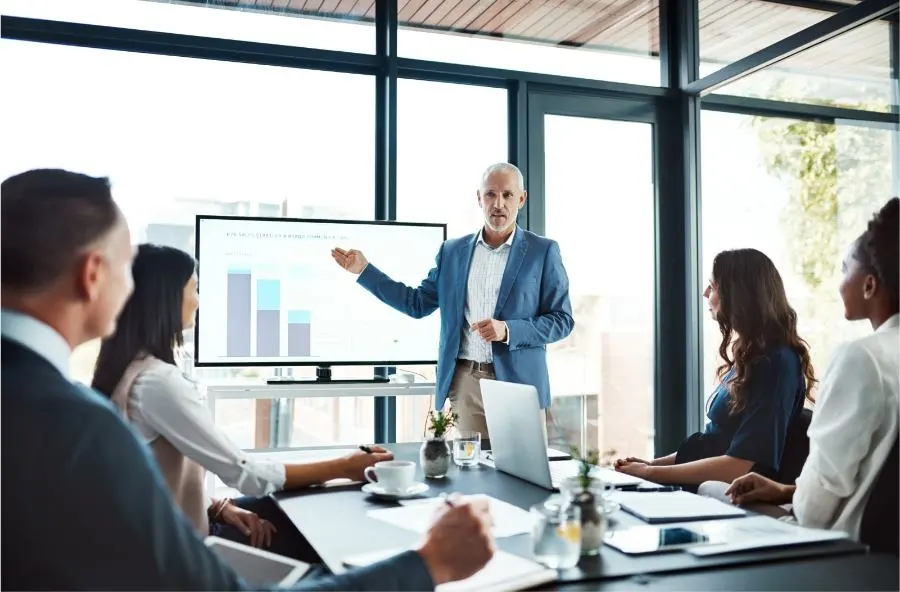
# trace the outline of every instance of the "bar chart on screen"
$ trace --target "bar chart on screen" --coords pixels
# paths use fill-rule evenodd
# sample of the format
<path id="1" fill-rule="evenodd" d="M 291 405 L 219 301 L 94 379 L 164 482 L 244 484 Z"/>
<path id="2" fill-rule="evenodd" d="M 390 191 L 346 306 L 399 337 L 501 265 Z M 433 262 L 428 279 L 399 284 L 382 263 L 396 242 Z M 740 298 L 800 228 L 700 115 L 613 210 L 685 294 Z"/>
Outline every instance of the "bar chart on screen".
<path id="1" fill-rule="evenodd" d="M 327 364 L 435 360 L 440 324 L 438 313 L 417 321 L 383 304 L 356 283 L 357 276 L 339 267 L 329 255 L 333 246 L 359 247 L 384 271 L 397 280 L 416 287 L 428 273 L 443 240 L 444 227 L 363 224 L 260 220 L 257 224 L 247 220 L 201 219 L 198 255 L 203 277 L 203 292 L 198 318 L 197 363 L 234 364 Z"/>

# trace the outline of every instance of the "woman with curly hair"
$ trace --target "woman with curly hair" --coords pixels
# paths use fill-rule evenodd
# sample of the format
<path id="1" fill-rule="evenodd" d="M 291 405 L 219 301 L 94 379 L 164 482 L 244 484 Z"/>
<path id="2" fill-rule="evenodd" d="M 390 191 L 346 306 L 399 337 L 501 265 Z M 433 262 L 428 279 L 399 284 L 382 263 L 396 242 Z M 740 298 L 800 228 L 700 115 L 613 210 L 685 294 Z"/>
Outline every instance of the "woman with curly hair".
<path id="1" fill-rule="evenodd" d="M 793 514 L 801 525 L 839 530 L 860 539 L 864 513 L 871 500 L 882 469 L 892 462 L 895 477 L 897 460 L 888 457 L 896 453 L 900 415 L 898 378 L 900 371 L 900 284 L 898 277 L 900 259 L 900 199 L 894 197 L 870 221 L 866 230 L 852 245 L 843 263 L 843 277 L 839 290 L 848 320 L 868 320 L 874 331 L 871 335 L 838 346 L 825 373 L 809 432 L 810 452 L 795 485 L 783 485 L 753 473 L 736 480 L 726 492 L 734 503 L 766 502 L 770 504 L 783 504 L 793 501 Z M 879 515 L 873 517 L 879 538 L 896 553 L 898 535 L 896 479 Z"/>
<path id="2" fill-rule="evenodd" d="M 709 400 L 707 414 L 709 421 L 704 431 L 693 435 L 680 446 L 677 452 L 649 461 L 630 457 L 616 461 L 616 470 L 658 483 L 678 484 L 692 490 L 701 483 L 712 480 L 730 482 L 754 469 L 775 476 L 780 468 L 788 427 L 799 414 L 816 381 L 806 342 L 797 334 L 797 315 L 788 302 L 780 274 L 767 256 L 753 248 L 720 252 L 714 259 L 711 278 L 704 293 L 711 314 L 718 323 L 722 336 L 719 353 L 723 361 L 717 372 L 719 383 Z"/>

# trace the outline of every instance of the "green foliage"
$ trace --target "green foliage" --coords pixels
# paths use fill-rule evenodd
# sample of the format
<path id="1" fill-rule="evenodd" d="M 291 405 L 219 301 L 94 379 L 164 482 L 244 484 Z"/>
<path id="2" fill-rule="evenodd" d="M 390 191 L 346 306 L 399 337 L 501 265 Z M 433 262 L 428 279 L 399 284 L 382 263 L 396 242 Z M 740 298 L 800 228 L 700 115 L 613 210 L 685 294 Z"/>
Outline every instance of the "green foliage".
<path id="1" fill-rule="evenodd" d="M 813 302 L 836 299 L 836 281 L 843 253 L 851 241 L 864 230 L 866 220 L 891 194 L 891 156 L 890 135 L 883 130 L 853 125 L 839 125 L 817 122 L 755 117 L 752 122 L 757 131 L 763 164 L 769 173 L 785 182 L 789 191 L 789 200 L 781 214 L 781 222 L 787 241 L 792 269 L 804 280 Z M 787 86 L 773 89 L 769 97 L 792 102 L 802 102 L 841 107 L 835 101 L 799 101 L 799 97 L 827 96 L 821 89 L 809 88 L 789 90 Z M 884 105 L 872 103 L 855 106 L 860 109 L 884 111 Z"/>
<path id="2" fill-rule="evenodd" d="M 792 267 L 812 290 L 816 290 L 832 277 L 839 261 L 838 226 L 838 174 L 835 126 L 816 122 L 775 120 L 755 118 L 759 133 L 764 165 L 769 172 L 787 181 L 790 188 L 790 199 L 781 216 L 782 223 L 790 240 L 790 254 Z"/>
<path id="3" fill-rule="evenodd" d="M 455 411 L 430 410 L 429 413 L 429 429 L 432 431 L 435 438 L 439 438 L 444 437 L 449 429 L 456 424 L 458 417 Z"/>
<path id="4" fill-rule="evenodd" d="M 598 464 L 600 454 L 596 449 L 588 450 L 583 456 L 578 446 L 573 445 L 569 447 L 571 456 L 578 461 L 579 465 L 578 477 L 581 485 L 585 490 L 590 486 L 592 479 L 591 475 L 592 467 Z"/>

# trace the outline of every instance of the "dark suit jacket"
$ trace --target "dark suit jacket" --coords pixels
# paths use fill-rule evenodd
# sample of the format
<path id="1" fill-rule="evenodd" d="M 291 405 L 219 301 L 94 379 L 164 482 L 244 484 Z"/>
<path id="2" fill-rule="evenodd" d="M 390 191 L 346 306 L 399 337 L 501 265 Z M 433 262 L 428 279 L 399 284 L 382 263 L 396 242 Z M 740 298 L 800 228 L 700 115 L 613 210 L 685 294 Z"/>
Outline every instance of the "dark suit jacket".
<path id="1" fill-rule="evenodd" d="M 41 356 L 14 341 L 2 339 L 2 452 L 2 589 L 74 590 L 78 589 L 243 590 L 247 585 L 206 547 L 173 502 L 147 450 L 104 398 L 87 388 L 72 384 Z M 388 561 L 335 577 L 301 580 L 296 590 L 433 589 L 434 585 L 421 558 L 411 551 Z"/>

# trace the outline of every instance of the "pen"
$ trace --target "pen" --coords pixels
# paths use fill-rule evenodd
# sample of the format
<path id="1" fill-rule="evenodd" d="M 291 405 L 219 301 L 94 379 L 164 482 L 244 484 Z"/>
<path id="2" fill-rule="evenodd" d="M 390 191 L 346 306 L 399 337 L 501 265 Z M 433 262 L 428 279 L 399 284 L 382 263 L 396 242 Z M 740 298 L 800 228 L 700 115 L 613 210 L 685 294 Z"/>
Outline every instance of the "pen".
<path id="1" fill-rule="evenodd" d="M 455 505 L 448 495 L 446 493 L 442 493 L 441 496 L 446 505 L 452 508 L 456 506 Z"/>
<path id="2" fill-rule="evenodd" d="M 678 486 L 671 485 L 669 486 L 643 487 L 638 487 L 630 491 L 641 492 L 668 492 L 679 491 L 682 489 Z"/>
<path id="3" fill-rule="evenodd" d="M 362 451 L 368 454 L 372 453 L 372 449 L 370 447 L 363 445 L 361 445 L 357 447 Z"/>

